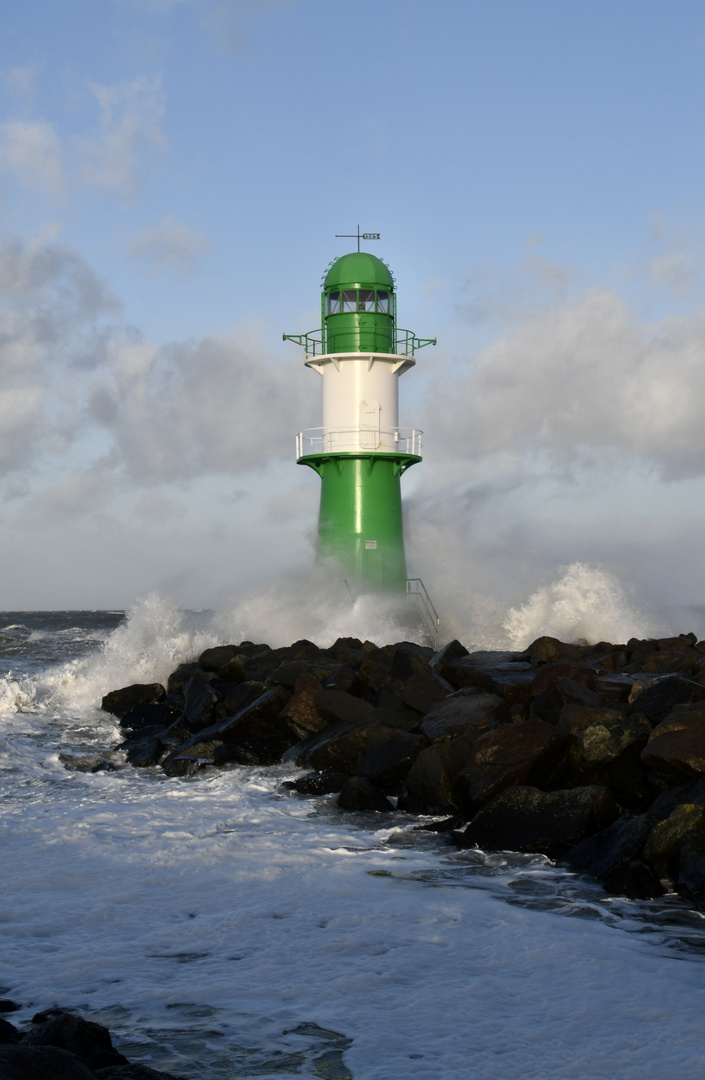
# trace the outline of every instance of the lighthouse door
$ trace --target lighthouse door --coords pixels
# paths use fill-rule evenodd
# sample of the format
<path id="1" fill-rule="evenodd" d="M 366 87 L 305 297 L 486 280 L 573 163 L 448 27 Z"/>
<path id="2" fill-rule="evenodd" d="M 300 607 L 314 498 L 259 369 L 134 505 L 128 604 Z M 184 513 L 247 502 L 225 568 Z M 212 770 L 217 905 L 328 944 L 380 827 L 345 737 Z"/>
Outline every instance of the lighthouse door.
<path id="1" fill-rule="evenodd" d="M 359 444 L 362 449 L 377 449 L 380 443 L 380 417 L 381 407 L 378 401 L 361 401 L 359 407 Z"/>

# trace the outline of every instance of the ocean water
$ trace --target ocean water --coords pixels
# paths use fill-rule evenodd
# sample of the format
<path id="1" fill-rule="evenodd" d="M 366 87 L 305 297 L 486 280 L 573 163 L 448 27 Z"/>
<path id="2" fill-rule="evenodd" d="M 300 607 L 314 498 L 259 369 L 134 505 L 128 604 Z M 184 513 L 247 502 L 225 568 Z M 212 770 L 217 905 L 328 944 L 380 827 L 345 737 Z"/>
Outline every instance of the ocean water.
<path id="1" fill-rule="evenodd" d="M 13 1022 L 53 1005 L 75 1009 L 110 1026 L 116 1045 L 130 1058 L 189 1078 L 292 1077 L 368 1080 L 496 1080 L 701 1078 L 705 1069 L 705 919 L 675 897 L 640 903 L 607 896 L 599 887 L 538 857 L 456 851 L 443 836 L 417 831 L 417 821 L 404 815 L 353 815 L 337 810 L 333 796 L 310 801 L 280 786 L 298 771 L 289 767 L 235 768 L 184 779 L 126 767 L 120 753 L 109 754 L 111 769 L 88 774 L 66 766 L 59 758 L 99 753 L 119 742 L 118 726 L 98 708 L 102 694 L 128 682 L 165 678 L 176 663 L 247 628 L 247 613 L 184 613 L 152 596 L 126 615 L 120 612 L 0 613 L 0 823 L 2 851 L 0 902 L 0 995 L 23 1003 Z M 513 635 L 530 614 L 529 606 L 510 623 Z M 546 623 L 545 597 L 533 605 Z"/>

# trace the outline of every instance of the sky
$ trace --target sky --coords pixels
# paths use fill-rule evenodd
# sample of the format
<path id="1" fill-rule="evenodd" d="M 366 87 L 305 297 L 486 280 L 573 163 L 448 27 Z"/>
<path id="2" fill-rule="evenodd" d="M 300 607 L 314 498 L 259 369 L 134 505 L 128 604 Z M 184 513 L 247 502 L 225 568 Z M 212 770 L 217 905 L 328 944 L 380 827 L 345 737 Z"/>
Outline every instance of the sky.
<path id="1" fill-rule="evenodd" d="M 400 325 L 437 340 L 401 380 L 400 424 L 424 431 L 424 461 L 403 478 L 409 572 L 444 596 L 491 607 L 521 603 L 576 562 L 605 570 L 644 605 L 705 604 L 705 422 L 705 7 L 695 0 L 439 0 L 362 0 L 353 6 L 306 0 L 29 0 L 7 12 L 0 47 L 0 548 L 3 609 L 122 608 L 154 590 L 196 609 L 306 574 L 313 563 L 320 481 L 295 463 L 294 434 L 320 423 L 320 386 L 297 347 L 281 337 L 318 326 L 321 277 L 330 262 L 356 244 L 337 233 L 380 232 L 370 246 L 395 272 Z"/>

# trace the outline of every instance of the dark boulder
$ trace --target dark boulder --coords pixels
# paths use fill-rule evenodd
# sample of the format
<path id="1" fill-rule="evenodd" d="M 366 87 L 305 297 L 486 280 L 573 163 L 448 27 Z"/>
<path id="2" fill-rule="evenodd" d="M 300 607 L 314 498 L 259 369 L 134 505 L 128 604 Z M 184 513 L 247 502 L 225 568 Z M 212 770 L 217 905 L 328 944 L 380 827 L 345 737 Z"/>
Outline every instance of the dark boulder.
<path id="1" fill-rule="evenodd" d="M 322 688 L 320 680 L 310 673 L 304 673 L 295 682 L 292 695 L 282 710 L 281 716 L 290 720 L 299 728 L 306 732 L 313 732 L 321 730 L 328 725 L 328 721 L 322 717 L 316 706 L 316 696 L 320 693 Z"/>
<path id="2" fill-rule="evenodd" d="M 429 661 L 429 667 L 440 675 L 445 678 L 445 668 L 447 664 L 464 656 L 468 656 L 468 651 L 456 638 L 447 644 L 433 655 Z"/>
<path id="3" fill-rule="evenodd" d="M 610 716 L 608 710 L 603 710 L 602 716 L 575 736 L 569 752 L 569 760 L 575 775 L 584 783 L 605 785 L 611 788 L 622 803 L 650 801 L 654 798 L 640 759 L 648 740 L 651 730 L 647 720 L 638 713 L 626 718 L 620 714 Z"/>
<path id="4" fill-rule="evenodd" d="M 0 1044 L 4 1045 L 15 1044 L 20 1041 L 20 1032 L 8 1021 L 0 1017 Z"/>
<path id="5" fill-rule="evenodd" d="M 546 787 L 556 771 L 567 743 L 567 737 L 542 720 L 530 720 L 517 724 L 504 725 L 479 737 L 474 746 L 470 761 L 459 774 L 456 781 L 456 796 L 459 806 L 470 813 L 489 801 L 507 787 L 517 784 Z"/>
<path id="6" fill-rule="evenodd" d="M 96 1070 L 95 1074 L 98 1080 L 183 1080 L 183 1077 L 177 1077 L 173 1074 L 155 1070 L 148 1066 L 140 1064 L 127 1064 L 125 1065 Z"/>
<path id="7" fill-rule="evenodd" d="M 150 684 L 133 684 L 110 692 L 102 698 L 101 709 L 121 719 L 139 706 L 160 702 L 165 696 L 166 692 L 164 687 L 158 683 Z"/>
<path id="8" fill-rule="evenodd" d="M 654 825 L 646 839 L 643 850 L 643 859 L 659 879 L 673 881 L 677 878 L 679 870 L 679 854 L 683 841 L 689 834 L 705 828 L 705 807 L 695 803 L 686 803 L 677 805 L 668 816 Z"/>
<path id="9" fill-rule="evenodd" d="M 676 881 L 678 891 L 690 899 L 699 904 L 705 903 L 705 829 L 700 829 L 685 836 L 681 845 L 679 853 L 679 864 Z"/>
<path id="10" fill-rule="evenodd" d="M 314 772 L 298 778 L 293 781 L 287 781 L 281 786 L 291 788 L 301 794 L 313 796 L 319 796 L 339 792 L 349 779 L 347 774 L 332 772 L 324 772 L 320 773 Z"/>
<path id="11" fill-rule="evenodd" d="M 16 1045 L 0 1045 L 0 1077 L 4 1080 L 96 1080 L 96 1073 L 83 1064 L 75 1055 L 65 1050 L 50 1046 L 35 1049 L 21 1043 Z"/>
<path id="12" fill-rule="evenodd" d="M 582 841 L 564 856 L 564 860 L 572 869 L 588 873 L 600 880 L 609 891 L 636 899 L 661 896 L 665 890 L 658 877 L 645 863 L 642 856 L 645 843 L 653 825 L 657 819 L 658 810 L 639 815 L 621 818 L 602 831 Z"/>
<path id="13" fill-rule="evenodd" d="M 517 659 L 517 654 L 484 652 L 475 652 L 448 663 L 444 669 L 445 677 L 454 689 L 459 689 L 469 686 L 475 686 L 502 697 L 508 705 L 528 703 L 531 697 L 533 682 L 536 676 L 536 667 L 523 659 Z"/>
<path id="14" fill-rule="evenodd" d="M 654 728 L 641 755 L 644 766 L 670 784 L 676 784 L 705 773 L 705 704 L 676 705 L 666 718 Z"/>
<path id="15" fill-rule="evenodd" d="M 479 736 L 479 731 L 475 739 L 465 736 L 438 742 L 420 751 L 407 775 L 398 800 L 398 809 L 415 814 L 448 814 L 459 809 L 455 788 L 456 777 L 469 761 L 475 741 Z"/>
<path id="16" fill-rule="evenodd" d="M 583 839 L 608 826 L 616 819 L 618 812 L 610 791 L 605 786 L 592 785 L 545 793 L 532 786 L 511 786 L 479 811 L 460 838 L 460 847 L 477 846 L 486 850 L 508 850 L 524 852 L 539 852 L 553 858 L 563 855 Z"/>
<path id="17" fill-rule="evenodd" d="M 410 651 L 406 649 L 397 649 L 384 682 L 384 689 L 388 690 L 404 704 L 422 714 L 426 714 L 439 701 L 446 697 L 453 689 L 446 680 L 430 668 L 428 660 L 423 653 Z"/>
<path id="18" fill-rule="evenodd" d="M 331 724 L 340 721 L 351 724 L 369 721 L 374 711 L 374 705 L 342 690 L 322 690 L 315 696 L 315 705 L 321 720 L 327 724 Z"/>
<path id="19" fill-rule="evenodd" d="M 547 636 L 541 636 L 531 643 L 525 651 L 525 655 L 529 656 L 535 661 L 542 664 L 553 662 L 563 657 L 572 658 L 580 658 L 583 652 L 583 648 L 577 645 L 565 643 L 553 637 Z"/>
<path id="20" fill-rule="evenodd" d="M 114 1049 L 109 1031 L 102 1025 L 82 1018 L 72 1013 L 53 1010 L 38 1014 L 33 1018 L 32 1025 L 23 1037 L 22 1045 L 37 1049 L 43 1047 L 56 1047 L 70 1052 L 91 1069 L 127 1064 L 127 1059 Z"/>
<path id="21" fill-rule="evenodd" d="M 421 735 L 416 735 L 383 726 L 375 726 L 367 729 L 366 739 L 360 751 L 356 765 L 356 774 L 370 780 L 387 794 L 397 794 L 401 786 L 420 751 L 427 746 L 427 740 Z"/>
<path id="22" fill-rule="evenodd" d="M 119 748 L 124 750 L 129 763 L 136 767 L 149 767 L 158 764 L 166 749 L 166 746 L 162 738 L 163 729 L 145 728 L 124 742 Z"/>
<path id="23" fill-rule="evenodd" d="M 139 706 L 129 712 L 120 719 L 120 727 L 136 731 L 146 728 L 169 727 L 179 715 L 179 711 L 164 703 L 152 703 Z"/>
<path id="24" fill-rule="evenodd" d="M 696 703 L 705 701 L 705 686 L 679 676 L 675 675 L 660 679 L 644 689 L 632 699 L 627 711 L 643 713 L 652 725 L 656 725 L 668 715 L 676 705 Z"/>
<path id="25" fill-rule="evenodd" d="M 510 720 L 510 711 L 505 701 L 497 695 L 482 690 L 478 687 L 469 687 L 456 692 L 434 705 L 421 721 L 420 729 L 431 742 L 454 738 L 464 732 L 470 724 L 475 730 L 478 724 L 484 725 L 484 730 L 488 730 Z"/>
<path id="26" fill-rule="evenodd" d="M 545 688 L 532 699 L 532 709 L 533 713 L 550 724 L 557 724 L 562 709 L 567 705 L 591 708 L 601 708 L 604 704 L 602 698 L 581 681 L 565 676 L 557 676 L 551 680 Z"/>
<path id="27" fill-rule="evenodd" d="M 342 789 L 336 804 L 342 809 L 352 811 L 364 811 L 391 812 L 394 808 L 382 791 L 366 778 L 353 776 L 346 783 Z"/>
<path id="28" fill-rule="evenodd" d="M 242 679 L 235 678 L 231 681 L 244 681 L 244 655 L 240 650 L 239 646 L 233 644 L 213 647 L 205 650 L 198 659 L 198 664 L 201 669 L 207 672 L 220 675 L 225 668 L 236 662 L 231 669 L 233 674 L 238 670 L 242 672 Z"/>

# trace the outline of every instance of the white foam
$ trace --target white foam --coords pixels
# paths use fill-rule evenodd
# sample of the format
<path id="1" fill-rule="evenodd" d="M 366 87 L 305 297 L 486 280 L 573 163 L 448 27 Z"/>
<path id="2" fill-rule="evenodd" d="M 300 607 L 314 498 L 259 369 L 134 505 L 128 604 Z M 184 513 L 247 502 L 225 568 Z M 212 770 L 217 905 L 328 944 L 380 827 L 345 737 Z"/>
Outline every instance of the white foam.
<path id="1" fill-rule="evenodd" d="M 625 642 L 632 637 L 644 638 L 670 632 L 666 627 L 659 626 L 655 618 L 639 610 L 623 585 L 605 569 L 576 562 L 562 569 L 559 577 L 550 584 L 536 590 L 525 603 L 508 611 L 503 622 L 509 648 L 521 650 L 541 635 L 552 636 L 568 642 L 584 641 L 591 645 L 599 641 Z"/>

